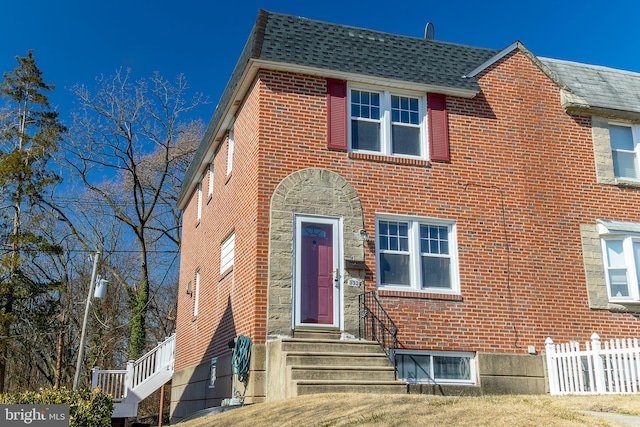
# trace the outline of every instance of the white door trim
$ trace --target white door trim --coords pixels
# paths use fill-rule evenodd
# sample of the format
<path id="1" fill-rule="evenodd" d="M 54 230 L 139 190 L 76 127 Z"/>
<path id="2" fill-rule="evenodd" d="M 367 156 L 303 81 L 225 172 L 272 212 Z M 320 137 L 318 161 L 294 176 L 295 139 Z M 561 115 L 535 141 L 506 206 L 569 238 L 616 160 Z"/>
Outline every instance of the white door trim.
<path id="1" fill-rule="evenodd" d="M 334 315 L 333 324 L 318 324 L 317 327 L 333 327 L 343 330 L 344 326 L 343 305 L 344 297 L 344 282 L 343 231 L 343 219 L 338 217 L 319 216 L 304 214 L 294 214 L 293 251 L 294 259 L 293 265 L 292 304 L 292 330 L 297 326 L 314 327 L 317 325 L 301 322 L 301 302 L 300 297 L 301 293 L 300 289 L 301 279 L 301 231 L 303 222 L 307 222 L 332 225 L 333 233 L 333 257 L 334 269 L 337 269 L 337 284 L 334 279 L 333 310 Z"/>

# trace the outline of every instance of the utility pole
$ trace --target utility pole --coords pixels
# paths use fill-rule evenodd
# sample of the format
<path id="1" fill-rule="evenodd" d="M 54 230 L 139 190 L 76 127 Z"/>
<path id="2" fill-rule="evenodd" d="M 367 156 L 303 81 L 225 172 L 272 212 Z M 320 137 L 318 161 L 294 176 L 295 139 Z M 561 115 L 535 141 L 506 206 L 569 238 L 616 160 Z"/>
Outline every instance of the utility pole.
<path id="1" fill-rule="evenodd" d="M 77 361 L 75 376 L 73 386 L 73 391 L 77 390 L 80 380 L 81 373 L 84 354 L 84 347 L 85 341 L 91 302 L 93 296 L 94 288 L 97 272 L 97 267 L 100 254 L 100 250 L 95 253 L 90 285 L 86 303 L 83 323 Z"/>

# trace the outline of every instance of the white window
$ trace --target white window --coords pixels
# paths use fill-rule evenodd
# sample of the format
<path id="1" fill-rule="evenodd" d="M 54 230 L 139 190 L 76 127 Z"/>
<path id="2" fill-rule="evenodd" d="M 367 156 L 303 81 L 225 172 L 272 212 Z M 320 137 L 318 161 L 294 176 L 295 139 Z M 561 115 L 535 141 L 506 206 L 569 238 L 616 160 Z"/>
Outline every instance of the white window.
<path id="1" fill-rule="evenodd" d="M 198 223 L 201 219 L 202 215 L 202 203 L 203 205 L 202 196 L 202 183 L 198 183 L 197 198 L 197 219 Z"/>
<path id="2" fill-rule="evenodd" d="M 391 156 L 427 158 L 425 125 L 426 105 L 426 96 L 421 95 L 355 88 L 350 88 L 349 93 L 350 117 L 349 123 L 350 129 L 350 147 L 352 151 L 368 152 Z"/>
<path id="3" fill-rule="evenodd" d="M 605 271 L 605 278 L 607 285 L 609 300 L 614 301 L 640 301 L 640 234 L 633 234 L 631 235 L 610 235 L 602 238 L 602 247 Z"/>
<path id="4" fill-rule="evenodd" d="M 438 384 L 451 383 L 476 384 L 475 357 L 474 353 L 440 352 L 406 352 L 396 352 L 395 358 L 399 379 L 412 383 L 423 383 Z"/>
<path id="5" fill-rule="evenodd" d="M 455 224 L 451 221 L 435 219 L 397 216 L 393 215 L 379 215 L 376 220 L 377 278 L 379 287 L 400 289 L 404 290 L 427 291 L 442 293 L 459 293 L 457 270 L 457 254 L 455 232 Z"/>
<path id="6" fill-rule="evenodd" d="M 640 128 L 636 126 L 610 124 L 609 129 L 614 169 L 614 174 L 616 178 L 639 180 L 640 176 L 639 154 L 640 152 Z"/>
<path id="7" fill-rule="evenodd" d="M 211 197 L 213 193 L 214 175 L 214 170 L 213 163 L 209 163 L 208 178 L 208 197 Z"/>
<path id="8" fill-rule="evenodd" d="M 194 317 L 198 315 L 198 311 L 200 286 L 200 278 L 201 276 L 199 268 L 196 272 L 195 278 L 194 291 L 193 289 L 194 297 L 194 306 L 193 313 Z"/>
<path id="9" fill-rule="evenodd" d="M 232 267 L 234 263 L 235 241 L 235 233 L 233 233 L 221 244 L 221 249 L 220 273 L 223 273 Z"/>
<path id="10" fill-rule="evenodd" d="M 228 136 L 228 141 L 227 162 L 227 176 L 231 174 L 232 170 L 233 163 L 234 147 L 234 133 L 233 129 L 231 129 Z"/>

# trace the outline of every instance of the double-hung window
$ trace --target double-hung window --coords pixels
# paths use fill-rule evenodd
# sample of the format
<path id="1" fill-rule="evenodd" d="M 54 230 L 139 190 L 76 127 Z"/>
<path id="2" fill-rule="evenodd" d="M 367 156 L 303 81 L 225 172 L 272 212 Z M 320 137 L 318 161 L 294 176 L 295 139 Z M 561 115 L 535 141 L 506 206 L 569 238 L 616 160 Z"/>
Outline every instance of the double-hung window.
<path id="1" fill-rule="evenodd" d="M 603 262 L 605 269 L 605 278 L 607 285 L 608 296 L 610 301 L 640 301 L 640 234 L 631 234 L 629 235 L 607 235 L 602 238 Z"/>
<path id="2" fill-rule="evenodd" d="M 213 163 L 209 163 L 208 174 L 208 198 L 211 198 L 213 194 L 214 176 L 214 168 Z"/>
<path id="3" fill-rule="evenodd" d="M 351 88 L 349 92 L 350 118 L 349 122 L 350 130 L 350 146 L 352 151 L 368 152 L 391 156 L 426 158 L 427 147 L 424 127 L 425 123 L 426 105 L 425 96 L 396 93 L 355 88 Z"/>
<path id="4" fill-rule="evenodd" d="M 640 129 L 634 126 L 610 124 L 609 130 L 613 161 L 614 170 L 614 174 L 616 178 L 636 180 L 640 180 L 640 166 L 639 162 L 640 156 Z"/>
<path id="5" fill-rule="evenodd" d="M 425 218 L 403 217 L 392 215 L 379 215 L 376 222 L 377 238 L 377 274 L 379 287 L 404 290 L 427 291 L 441 293 L 459 293 L 457 270 L 457 256 L 455 232 L 455 224 L 451 221 Z"/>
<path id="6" fill-rule="evenodd" d="M 233 166 L 233 162 L 234 150 L 235 142 L 234 131 L 235 130 L 231 129 L 228 135 L 228 140 L 227 163 L 227 177 L 231 174 Z"/>
<path id="7" fill-rule="evenodd" d="M 201 181 L 198 185 L 197 194 L 197 222 L 200 222 L 202 215 L 203 196 L 202 195 L 202 184 Z"/>
<path id="8" fill-rule="evenodd" d="M 199 300 L 200 286 L 201 276 L 200 269 L 197 269 L 195 275 L 194 287 L 193 294 L 194 292 L 194 296 L 193 317 L 197 317 L 199 310 Z"/>

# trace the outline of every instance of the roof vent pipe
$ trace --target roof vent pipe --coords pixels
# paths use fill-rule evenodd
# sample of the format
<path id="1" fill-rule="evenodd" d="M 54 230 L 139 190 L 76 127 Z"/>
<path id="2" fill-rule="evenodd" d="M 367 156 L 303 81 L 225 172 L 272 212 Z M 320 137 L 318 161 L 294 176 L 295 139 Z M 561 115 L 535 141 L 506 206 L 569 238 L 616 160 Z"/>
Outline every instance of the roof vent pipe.
<path id="1" fill-rule="evenodd" d="M 427 40 L 434 40 L 435 35 L 435 31 L 434 26 L 432 22 L 428 22 L 425 26 L 424 34 L 424 38 Z"/>

